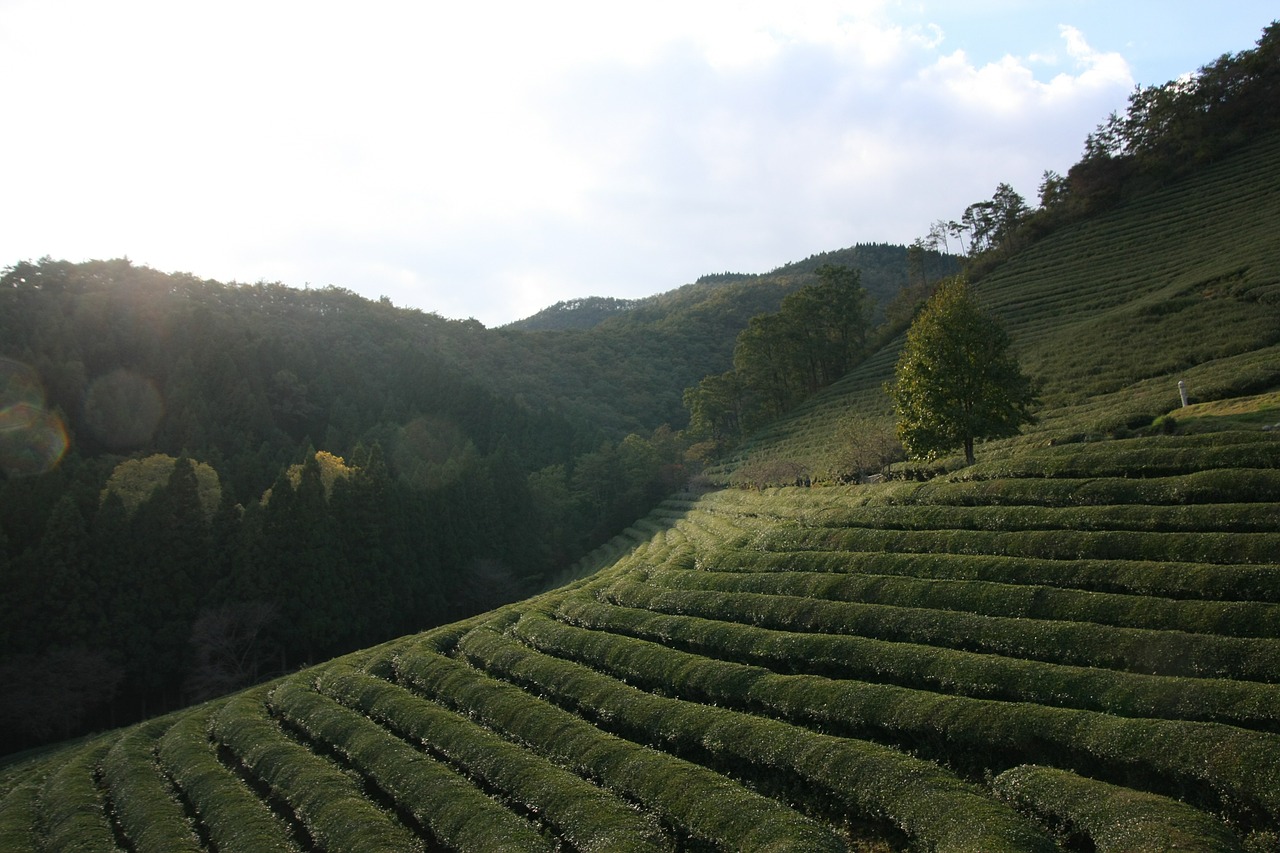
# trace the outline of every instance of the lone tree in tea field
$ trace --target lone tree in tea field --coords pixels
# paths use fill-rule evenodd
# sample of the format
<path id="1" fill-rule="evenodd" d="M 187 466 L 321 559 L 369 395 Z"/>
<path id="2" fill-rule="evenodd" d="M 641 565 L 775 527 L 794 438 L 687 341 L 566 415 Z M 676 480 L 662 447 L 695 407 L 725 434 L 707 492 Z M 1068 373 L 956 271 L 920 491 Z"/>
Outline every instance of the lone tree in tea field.
<path id="1" fill-rule="evenodd" d="M 1029 409 L 1035 400 L 1033 385 L 1009 349 L 1009 338 L 1000 325 L 979 309 L 962 278 L 943 282 L 912 323 L 896 367 L 895 380 L 888 389 L 894 401 L 898 437 L 910 457 L 931 459 L 963 445 L 967 464 L 974 464 L 974 440 L 1015 435 L 1023 424 L 1033 422 Z"/>

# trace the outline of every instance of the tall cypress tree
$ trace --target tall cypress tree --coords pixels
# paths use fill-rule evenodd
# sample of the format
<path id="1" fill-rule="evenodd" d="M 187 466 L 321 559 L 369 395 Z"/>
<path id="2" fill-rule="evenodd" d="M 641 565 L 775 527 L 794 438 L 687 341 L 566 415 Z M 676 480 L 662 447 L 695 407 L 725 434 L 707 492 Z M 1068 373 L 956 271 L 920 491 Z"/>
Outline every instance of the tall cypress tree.
<path id="1" fill-rule="evenodd" d="M 90 570 L 90 546 L 88 530 L 82 512 L 70 493 L 65 493 L 54 507 L 37 550 L 32 568 L 39 576 L 39 618 L 31 627 L 43 634 L 45 647 L 75 645 L 98 641 L 97 630 L 101 624 L 101 595 Z"/>

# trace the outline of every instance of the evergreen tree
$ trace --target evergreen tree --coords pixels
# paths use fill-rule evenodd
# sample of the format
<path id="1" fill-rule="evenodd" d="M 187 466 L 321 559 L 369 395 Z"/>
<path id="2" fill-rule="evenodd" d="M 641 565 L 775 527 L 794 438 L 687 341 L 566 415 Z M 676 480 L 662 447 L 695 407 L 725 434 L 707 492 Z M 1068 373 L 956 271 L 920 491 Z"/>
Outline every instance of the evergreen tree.
<path id="1" fill-rule="evenodd" d="M 41 604 L 38 618 L 29 626 L 44 638 L 41 645 L 45 647 L 80 644 L 97 640 L 97 631 L 101 624 L 101 596 L 89 570 L 89 534 L 82 512 L 68 492 L 60 499 L 48 521 L 32 566 L 39 576 L 38 593 Z"/>
<path id="2" fill-rule="evenodd" d="M 1031 381 L 1024 375 L 1009 348 L 1010 339 L 998 323 L 980 311 L 963 279 L 954 279 L 943 283 L 929 300 L 908 331 L 907 340 L 898 360 L 895 381 L 888 389 L 894 401 L 897 420 L 897 434 L 907 452 L 914 458 L 936 458 L 939 454 L 963 446 L 967 464 L 974 463 L 974 439 L 1015 435 L 1022 424 L 1033 421 L 1029 411 L 1035 400 Z"/>

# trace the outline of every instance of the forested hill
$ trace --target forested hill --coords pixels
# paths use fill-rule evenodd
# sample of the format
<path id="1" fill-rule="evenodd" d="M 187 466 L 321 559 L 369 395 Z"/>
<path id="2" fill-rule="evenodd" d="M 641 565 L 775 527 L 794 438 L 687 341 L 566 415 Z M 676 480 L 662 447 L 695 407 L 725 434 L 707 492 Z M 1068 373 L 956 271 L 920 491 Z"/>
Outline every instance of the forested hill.
<path id="1" fill-rule="evenodd" d="M 620 325 L 661 323 L 677 325 L 699 315 L 728 308 L 732 316 L 752 316 L 776 309 L 783 295 L 796 289 L 823 264 L 843 265 L 860 271 L 862 284 L 871 300 L 874 319 L 883 318 L 884 309 L 907 283 L 909 267 L 907 247 L 887 244 L 860 244 L 847 248 L 823 252 L 761 274 L 729 272 L 703 275 L 694 283 L 675 290 L 640 299 L 619 299 L 607 297 L 587 297 L 558 303 L 531 316 L 501 327 L 526 331 L 587 329 L 611 321 Z M 924 256 L 922 274 L 933 280 L 959 271 L 960 258 L 932 250 Z"/>
<path id="2" fill-rule="evenodd" d="M 685 480 L 682 390 L 731 363 L 734 339 L 752 316 L 776 309 L 785 295 L 815 278 L 807 267 L 743 281 L 714 278 L 639 303 L 588 330 L 499 330 L 368 300 L 338 287 L 300 290 L 274 284 L 228 284 L 136 266 L 124 259 L 75 264 L 46 259 L 15 264 L 0 277 L 0 392 L 7 425 L 0 436 L 0 670 L 12 688 L 0 708 L 7 738 L 0 750 L 207 695 L 305 660 L 314 660 L 487 608 L 535 591 Z M 902 247 L 857 247 L 841 258 L 867 263 L 867 280 L 886 293 L 907 275 Z M 85 672 L 94 673 L 92 697 L 69 689 Z M 94 699 L 115 695 L 113 702 L 86 718 Z"/>
<path id="3" fill-rule="evenodd" d="M 646 433 L 663 424 L 682 426 L 688 417 L 681 400 L 684 389 L 731 368 L 736 338 L 754 316 L 777 311 L 784 297 L 816 281 L 815 271 L 825 263 L 858 270 L 874 323 L 885 319 L 885 310 L 907 283 L 911 268 L 907 247 L 881 244 L 860 244 L 791 263 L 764 274 L 713 273 L 677 289 L 638 300 L 625 301 L 588 298 L 558 305 L 528 319 L 499 329 L 482 340 L 473 339 L 461 359 L 484 367 L 508 396 L 548 401 L 615 434 Z M 960 258 L 933 250 L 923 252 L 917 277 L 933 280 L 959 271 Z"/>
<path id="4" fill-rule="evenodd" d="M 630 310 L 637 301 L 610 297 L 586 297 L 559 302 L 529 317 L 511 323 L 503 328 L 528 331 L 589 329 L 615 314 Z"/>

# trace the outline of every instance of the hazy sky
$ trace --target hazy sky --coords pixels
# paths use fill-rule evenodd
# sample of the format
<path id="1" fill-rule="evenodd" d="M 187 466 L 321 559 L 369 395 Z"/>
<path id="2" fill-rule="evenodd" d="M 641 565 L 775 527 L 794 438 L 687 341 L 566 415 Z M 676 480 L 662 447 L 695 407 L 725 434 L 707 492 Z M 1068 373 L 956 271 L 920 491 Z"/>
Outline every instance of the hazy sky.
<path id="1" fill-rule="evenodd" d="M 1271 2 L 941 0 L 937 2 L 600 2 L 317 2 L 0 0 L 0 267 L 48 255 L 73 261 L 127 256 L 136 263 L 226 281 L 329 285 L 492 326 L 525 316 L 557 301 L 585 295 L 644 296 L 678 287 L 712 271 L 762 272 L 809 255 L 862 242 L 906 243 L 1008 181 L 1032 203 L 1044 169 L 1064 172 L 1082 153 L 1084 137 L 1139 85 L 1162 83 L 1227 53 L 1251 48 L 1277 12 Z"/>

